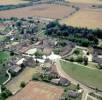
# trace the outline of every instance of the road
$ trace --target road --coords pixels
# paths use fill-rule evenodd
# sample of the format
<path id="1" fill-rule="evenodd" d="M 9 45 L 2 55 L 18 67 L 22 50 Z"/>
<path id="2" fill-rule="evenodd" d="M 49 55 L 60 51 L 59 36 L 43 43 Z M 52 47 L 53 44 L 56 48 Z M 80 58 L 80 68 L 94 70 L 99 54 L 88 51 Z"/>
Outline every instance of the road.
<path id="1" fill-rule="evenodd" d="M 65 73 L 61 67 L 60 62 L 59 60 L 56 60 L 56 64 L 55 62 L 56 66 L 56 68 L 60 76 L 61 76 L 71 81 L 71 83 L 76 84 L 74 85 L 80 84 L 80 87 L 83 88 L 84 91 L 82 96 L 82 100 L 87 100 L 88 93 L 93 91 L 93 90 L 84 85 L 78 81 L 72 78 L 67 74 Z"/>

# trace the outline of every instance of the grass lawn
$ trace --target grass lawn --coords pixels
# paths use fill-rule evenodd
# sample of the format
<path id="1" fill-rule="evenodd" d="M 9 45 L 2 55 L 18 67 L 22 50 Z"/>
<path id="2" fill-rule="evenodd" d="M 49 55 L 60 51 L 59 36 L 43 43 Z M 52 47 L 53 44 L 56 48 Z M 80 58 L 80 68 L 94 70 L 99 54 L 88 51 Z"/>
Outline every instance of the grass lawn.
<path id="1" fill-rule="evenodd" d="M 9 58 L 10 57 L 8 52 L 3 51 L 5 52 L 0 51 L 0 84 L 1 84 L 9 77 L 5 75 L 6 73 L 7 68 L 8 69 L 6 65 L 3 65 Z"/>
<path id="2" fill-rule="evenodd" d="M 3 41 L 5 38 L 5 36 L 1 35 L 0 36 L 0 41 Z"/>
<path id="3" fill-rule="evenodd" d="M 94 100 L 88 96 L 87 99 L 88 100 Z"/>
<path id="4" fill-rule="evenodd" d="M 29 82 L 32 78 L 33 74 L 38 72 L 36 68 L 34 68 L 26 67 L 19 75 L 15 77 L 8 83 L 7 83 L 6 87 L 13 93 L 14 93 L 20 90 L 20 85 L 23 80 L 25 83 Z"/>
<path id="5" fill-rule="evenodd" d="M 102 71 L 94 70 L 88 68 L 78 65 L 74 64 L 70 62 L 61 61 L 61 64 L 64 71 L 73 78 L 81 82 L 90 86 L 92 86 L 96 88 L 97 86 L 97 88 L 102 90 Z"/>

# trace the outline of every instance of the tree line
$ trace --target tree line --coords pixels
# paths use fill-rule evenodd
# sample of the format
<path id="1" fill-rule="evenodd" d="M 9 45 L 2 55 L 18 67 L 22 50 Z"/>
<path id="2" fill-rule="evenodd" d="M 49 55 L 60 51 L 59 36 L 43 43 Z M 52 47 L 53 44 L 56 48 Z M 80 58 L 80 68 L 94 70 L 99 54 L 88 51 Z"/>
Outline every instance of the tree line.
<path id="1" fill-rule="evenodd" d="M 96 45 L 98 44 L 98 38 L 102 39 L 102 30 L 100 29 L 96 29 L 92 30 L 94 29 L 83 28 L 70 26 L 62 25 L 58 23 L 60 22 L 56 21 L 53 21 L 55 22 L 51 22 L 46 26 L 46 30 L 45 34 L 51 36 L 55 37 L 64 38 L 76 43 L 83 46 Z"/>

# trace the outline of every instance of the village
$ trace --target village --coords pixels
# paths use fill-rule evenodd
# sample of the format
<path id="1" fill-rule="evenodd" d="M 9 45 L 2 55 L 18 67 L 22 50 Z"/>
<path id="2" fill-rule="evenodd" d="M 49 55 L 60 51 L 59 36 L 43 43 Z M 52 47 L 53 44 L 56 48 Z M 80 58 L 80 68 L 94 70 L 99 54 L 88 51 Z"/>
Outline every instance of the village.
<path id="1" fill-rule="evenodd" d="M 40 18 L 35 18 L 21 19 L 11 18 L 13 19 L 8 19 L 2 22 L 1 26 L 5 28 L 1 31 L 0 36 L 4 38 L 0 40 L 2 41 L 0 43 L 1 50 L 0 52 L 8 52 L 10 56 L 9 60 L 6 62 L 5 66 L 7 67 L 5 70 L 5 74 L 7 74 L 7 76 L 3 75 L 5 76 L 0 77 L 0 78 L 7 77 L 9 78 L 3 82 L 3 86 L 4 84 L 8 90 L 10 90 L 13 95 L 15 95 L 18 91 L 22 91 L 22 87 L 23 89 L 25 87 L 25 92 L 29 90 L 26 90 L 29 86 L 29 84 L 37 84 L 36 81 L 40 84 L 39 82 L 40 80 L 41 84 L 49 83 L 54 85 L 60 87 L 60 86 L 65 88 L 62 96 L 62 91 L 63 89 L 57 91 L 61 91 L 59 98 L 62 100 L 66 100 L 65 99 L 67 95 L 70 98 L 79 98 L 81 100 L 82 95 L 84 90 L 80 85 L 81 84 L 74 84 L 69 80 L 59 73 L 57 68 L 58 64 L 57 63 L 60 59 L 77 63 L 83 62 L 82 58 L 85 57 L 89 60 L 89 64 L 92 64 L 92 60 L 94 62 L 93 65 L 98 65 L 95 63 L 100 63 L 102 62 L 102 58 L 100 57 L 102 54 L 102 50 L 97 48 L 95 50 L 90 47 L 91 48 L 80 47 L 82 46 L 76 46 L 76 44 L 72 42 L 68 41 L 64 41 L 62 42 L 56 38 L 53 38 L 53 42 L 51 37 L 44 35 L 45 29 L 47 24 L 51 22 L 51 20 L 47 20 Z M 7 100 L 16 100 L 16 96 L 12 97 L 11 97 Z M 6 27 L 9 30 L 5 31 L 4 31 Z M 84 63 L 87 64 L 87 60 L 85 60 Z M 96 69 L 91 67 L 90 67 L 90 69 Z M 2 85 L 1 87 L 1 92 L 2 90 Z M 25 86 L 26 84 L 28 86 L 26 87 Z M 31 81 L 35 81 L 34 83 Z M 49 100 L 47 99 L 45 98 L 45 100 Z M 41 83 L 44 82 L 46 83 Z"/>
<path id="2" fill-rule="evenodd" d="M 101 33 L 101 30 L 95 30 L 95 33 L 93 30 L 85 28 L 75 28 L 70 26 L 62 25 L 58 19 L 51 18 L 45 17 L 38 17 L 33 17 L 19 18 L 15 17 L 7 18 L 0 18 L 0 100 L 35 100 L 50 100 L 102 100 L 102 52 L 101 35 L 97 35 L 97 31 Z M 63 0 L 59 0 L 54 3 L 66 5 L 67 4 Z M 76 35 L 70 35 L 69 30 L 71 30 L 72 34 L 76 34 Z M 44 2 L 40 1 L 33 4 L 40 3 L 42 4 Z M 97 36 L 92 36 L 92 31 Z M 65 34 L 65 36 L 61 36 L 61 34 Z M 86 32 L 87 36 L 83 33 Z M 78 10 L 75 6 L 74 8 Z M 53 3 L 52 1 L 49 2 Z M 50 1 L 45 1 L 48 2 Z"/>

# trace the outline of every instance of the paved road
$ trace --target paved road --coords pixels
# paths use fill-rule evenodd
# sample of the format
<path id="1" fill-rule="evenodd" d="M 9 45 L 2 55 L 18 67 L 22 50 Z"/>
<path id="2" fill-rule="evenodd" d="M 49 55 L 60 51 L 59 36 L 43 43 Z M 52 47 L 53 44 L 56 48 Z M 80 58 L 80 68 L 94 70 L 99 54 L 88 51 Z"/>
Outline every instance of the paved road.
<path id="1" fill-rule="evenodd" d="M 56 66 L 56 68 L 60 76 L 61 76 L 69 80 L 74 84 L 76 84 L 74 85 L 80 84 L 80 87 L 83 88 L 84 91 L 82 96 L 82 100 L 87 100 L 88 93 L 92 91 L 94 91 L 90 89 L 78 81 L 72 78 L 67 74 L 65 73 L 61 67 L 59 60 L 56 60 L 56 64 L 55 62 Z"/>

